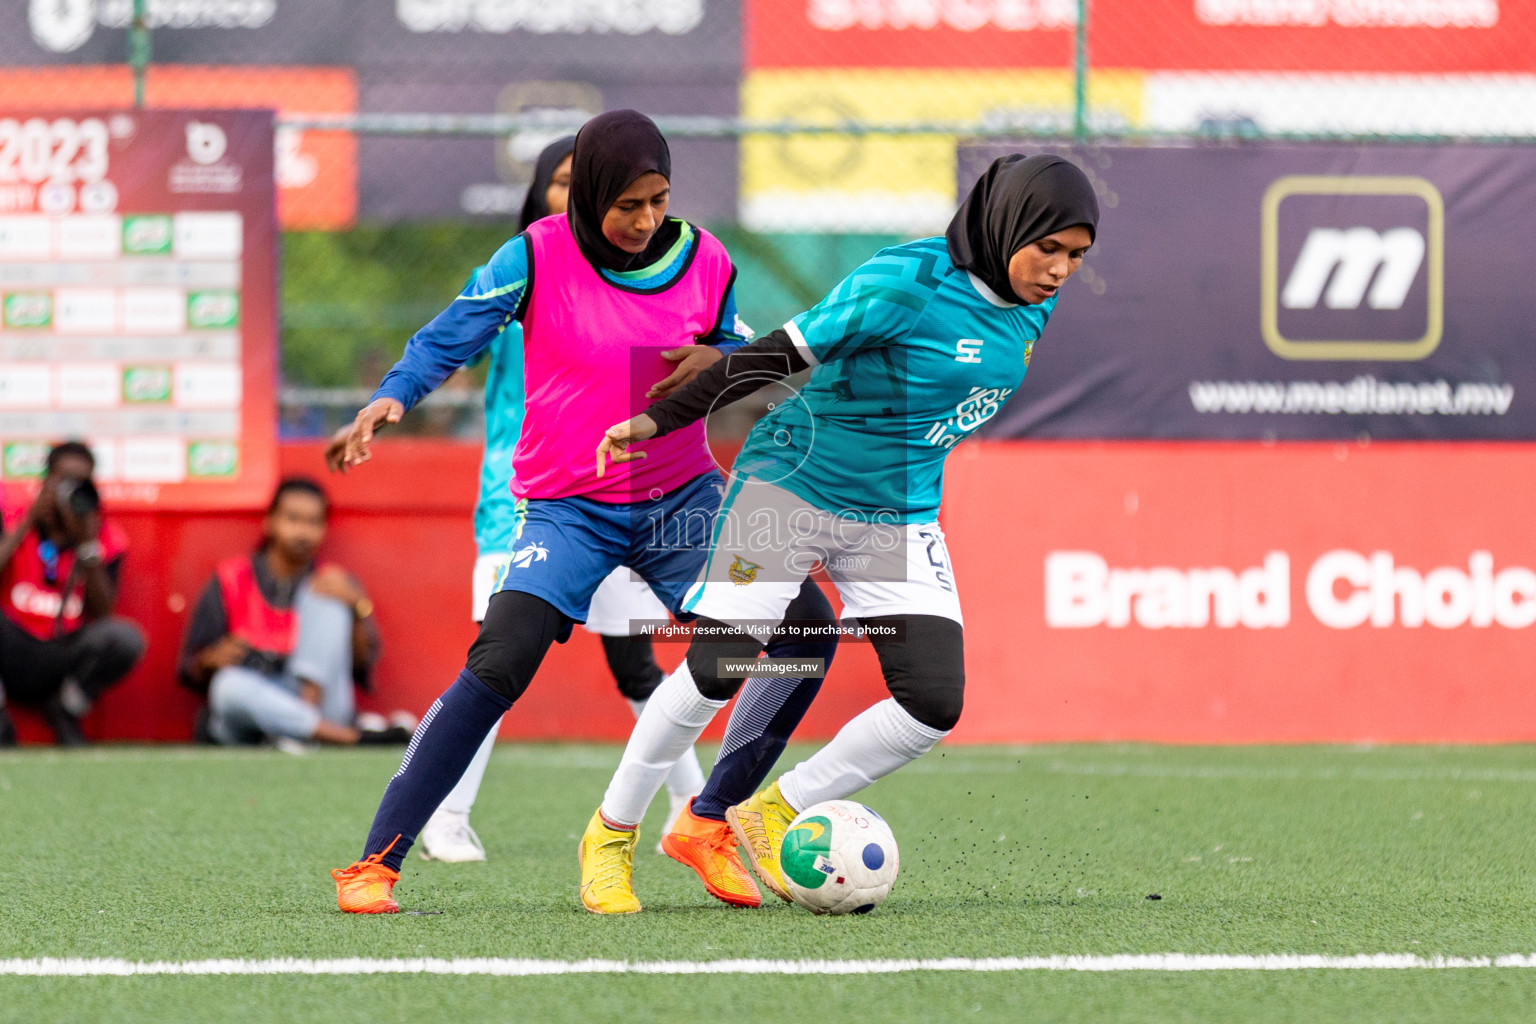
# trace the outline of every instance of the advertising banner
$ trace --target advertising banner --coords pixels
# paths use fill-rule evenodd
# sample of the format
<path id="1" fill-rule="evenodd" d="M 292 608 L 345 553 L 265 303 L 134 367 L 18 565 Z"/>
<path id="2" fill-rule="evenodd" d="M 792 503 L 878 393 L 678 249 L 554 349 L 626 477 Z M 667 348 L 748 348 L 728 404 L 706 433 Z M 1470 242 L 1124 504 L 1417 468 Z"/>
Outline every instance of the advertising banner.
<path id="1" fill-rule="evenodd" d="M 544 114 L 577 121 L 608 108 L 633 107 L 654 115 L 735 115 L 739 107 L 741 12 L 737 0 L 639 0 L 623 4 L 594 0 L 539 5 L 516 0 L 480 0 L 474 3 L 437 0 L 397 0 L 393 3 L 355 4 L 355 36 L 346 52 L 362 74 L 362 110 L 367 113 Z M 562 131 L 528 131 L 509 136 L 372 136 L 362 139 L 361 209 L 364 217 L 385 219 L 483 216 L 507 219 L 518 214 L 537 153 Z M 672 141 L 674 213 L 705 222 L 734 218 L 737 193 L 737 144 L 729 139 Z"/>
<path id="2" fill-rule="evenodd" d="M 155 63 L 226 65 L 290 64 L 371 67 L 459 69 L 463 75 L 493 68 L 535 76 L 600 69 L 610 77 L 681 83 L 726 70 L 734 74 L 740 65 L 741 13 L 740 0 L 564 0 L 560 3 L 534 3 L 527 0 L 146 0 L 147 24 L 152 33 Z M 123 63 L 134 0 L 23 0 L 0 6 L 0 65 Z"/>
<path id="3" fill-rule="evenodd" d="M 315 64 L 339 63 L 334 56 L 347 40 L 346 0 L 146 0 L 146 22 L 152 32 L 155 62 L 215 64 L 272 63 Z M 125 61 L 128 31 L 133 15 L 134 0 L 15 0 L 0 6 L 0 64 L 117 64 Z"/>
<path id="4" fill-rule="evenodd" d="M 113 505 L 182 508 L 242 507 L 264 501 L 273 484 L 275 457 L 276 276 L 272 117 L 260 112 L 101 111 L 67 115 L 0 114 L 0 482 L 23 484 L 39 474 L 51 443 L 82 437 L 97 453 L 96 479 Z"/>
<path id="5" fill-rule="evenodd" d="M 400 136 L 368 135 L 360 138 L 360 216 L 375 220 L 485 217 L 513 221 L 519 213 L 539 150 L 569 130 L 532 129 L 505 136 L 467 135 Z M 613 79 L 601 68 L 569 77 L 526 79 L 524 70 L 497 70 L 464 82 L 420 72 L 409 78 L 387 73 L 363 81 L 362 105 L 367 112 L 554 115 L 576 123 L 605 109 L 632 107 L 653 115 L 736 115 L 739 85 L 734 77 L 719 83 L 695 83 L 685 86 Z M 735 218 L 738 189 L 737 142 L 733 139 L 670 139 L 673 169 L 671 213 L 706 224 Z"/>
<path id="6" fill-rule="evenodd" d="M 955 135 L 933 134 L 827 134 L 788 136 L 746 136 L 741 145 L 741 222 L 759 231 L 903 231 L 918 235 L 940 231 L 954 211 Z M 1067 132 L 1071 123 L 1074 91 L 1071 71 L 1050 69 L 930 69 L 853 67 L 828 69 L 774 68 L 750 71 L 742 82 L 742 115 L 750 120 L 818 125 L 865 121 L 883 125 L 982 123 L 1035 126 Z M 1108 70 L 1094 78 L 1095 117 L 1107 124 L 1134 125 L 1141 118 L 1142 90 L 1140 75 Z"/>
<path id="7" fill-rule="evenodd" d="M 1037 743 L 1074 741 L 1424 743 L 1536 741 L 1536 688 L 1530 684 L 1530 651 L 1536 636 L 1536 568 L 1526 510 L 1536 501 L 1536 444 L 1220 444 L 972 442 L 963 443 L 949 459 L 942 522 L 965 618 L 966 709 L 947 743 Z M 392 645 L 374 680 L 373 707 L 426 710 L 458 668 L 473 632 L 465 577 L 475 555 L 470 519 L 480 466 L 477 446 L 396 438 L 364 472 L 333 479 L 331 556 L 356 567 L 368 591 L 390 595 L 400 579 L 411 581 L 405 598 L 379 600 L 379 624 Z M 193 699 L 175 685 L 176 635 L 232 528 L 257 539 L 260 519 L 127 512 L 119 516 L 136 551 L 158 546 L 171 553 L 157 572 L 125 574 L 121 610 L 158 639 L 130 681 L 105 696 L 95 738 L 186 740 L 193 718 Z M 544 672 L 502 724 L 503 736 L 623 741 L 633 727 L 595 638 L 579 629 L 570 643 L 552 646 Z M 847 641 L 797 737 L 822 740 L 888 693 L 871 646 Z M 313 473 L 322 444 L 280 447 L 282 473 Z M 662 667 L 676 665 L 686 645 L 657 643 Z M 727 716 L 719 715 L 707 736 L 717 738 Z"/>
<path id="8" fill-rule="evenodd" d="M 1357 438 L 1536 439 L 1536 361 L 1530 358 L 1536 302 L 1520 268 L 1536 206 L 1536 151 L 1499 146 L 1377 147 L 1255 145 L 1234 147 L 1092 149 L 1070 154 L 1094 179 L 1102 209 L 1099 242 L 1063 293 L 1019 395 L 987 428 L 993 436 L 1254 439 Z M 1013 146 L 964 147 L 960 156 L 962 190 L 995 157 Z"/>
<path id="9" fill-rule="evenodd" d="M 746 60 L 748 68 L 918 67 L 922 68 L 1029 67 L 1071 68 L 1078 0 L 758 0 L 745 0 Z"/>
<path id="10" fill-rule="evenodd" d="M 734 77 L 740 68 L 741 0 L 563 0 L 557 3 L 536 3 L 525 0 L 349 0 L 349 62 L 361 68 L 412 67 L 448 72 L 457 69 L 460 78 L 494 70 L 509 78 L 587 78 L 680 85 L 727 75 Z"/>
<path id="11" fill-rule="evenodd" d="M 1536 446 L 1464 444 L 1036 444 L 972 442 L 949 459 L 943 522 L 966 616 L 967 707 L 951 741 L 990 742 L 1141 740 L 1187 743 L 1304 742 L 1510 742 L 1536 739 L 1536 692 L 1528 672 L 1536 613 L 1536 562 L 1526 510 L 1536 498 Z"/>
<path id="12" fill-rule="evenodd" d="M 587 113 L 629 105 L 657 115 L 734 115 L 738 110 L 742 36 L 740 0 L 567 0 L 556 5 L 497 0 L 147 0 L 154 60 L 147 85 L 149 106 L 270 107 L 287 116 L 365 113 Z M 553 136 L 543 131 L 512 137 L 367 135 L 285 131 L 278 136 L 279 209 L 286 229 L 330 229 L 350 226 L 357 215 L 387 219 L 514 215 L 520 207 L 534 156 Z M 133 87 L 124 60 L 133 4 L 127 0 L 31 0 L 0 7 L 0 87 L 16 106 L 67 108 L 129 104 Z M 737 155 L 734 139 L 680 141 L 675 148 L 678 214 L 705 221 L 735 218 Z"/>
<path id="13" fill-rule="evenodd" d="M 1131 69 L 1395 72 L 1415 74 L 1528 72 L 1530 47 L 1536 36 L 1536 8 L 1518 0 L 1123 0 L 1089 5 L 1089 49 L 1095 67 Z M 746 0 L 747 67 L 1071 67 L 1078 6 L 1076 0 Z"/>
<path id="14" fill-rule="evenodd" d="M 192 109 L 197 108 L 274 110 L 280 115 L 354 114 L 358 102 L 355 72 L 346 67 L 285 67 L 158 64 L 149 68 L 145 84 L 146 108 Z M 274 157 L 280 224 L 291 230 L 337 229 L 351 226 L 357 214 L 357 140 L 351 133 L 283 128 L 276 133 Z M 72 111 L 109 108 L 126 109 L 133 105 L 134 85 L 129 67 L 121 65 L 0 68 L 0 110 Z"/>
<path id="15" fill-rule="evenodd" d="M 1127 0 L 1090 5 L 1087 32 L 1089 122 L 1098 132 L 1137 128 L 1171 132 L 1221 131 L 1499 136 L 1536 133 L 1536 77 L 1529 57 L 1536 44 L 1536 6 L 1504 0 Z M 768 73 L 797 71 L 809 77 L 847 71 L 884 71 L 893 82 L 880 99 L 919 95 L 922 103 L 946 110 L 940 119 L 967 118 L 971 89 L 942 75 L 1034 72 L 1071 77 L 1075 62 L 1076 0 L 745 0 L 745 56 L 748 81 Z M 1071 98 L 1012 81 L 985 112 L 985 121 L 1049 131 L 1070 124 Z M 1132 75 L 1145 84 L 1145 102 L 1129 109 L 1113 93 Z M 859 114 L 882 123 L 905 118 L 899 109 Z"/>
<path id="16" fill-rule="evenodd" d="M 1175 0 L 1141 0 L 1092 5 L 1089 42 L 1096 65 L 1182 70 L 1339 71 L 1422 75 L 1529 72 L 1531 46 L 1536 37 L 1536 7 L 1523 0 Z"/>

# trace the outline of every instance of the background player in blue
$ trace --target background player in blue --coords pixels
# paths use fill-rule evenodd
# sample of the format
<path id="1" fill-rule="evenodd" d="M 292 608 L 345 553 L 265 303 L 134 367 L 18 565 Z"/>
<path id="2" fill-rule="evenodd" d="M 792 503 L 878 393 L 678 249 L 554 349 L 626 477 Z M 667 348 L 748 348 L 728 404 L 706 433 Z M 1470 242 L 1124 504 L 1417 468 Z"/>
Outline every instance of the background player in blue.
<path id="1" fill-rule="evenodd" d="M 925 753 L 959 721 L 964 685 L 962 616 L 938 518 L 945 456 L 1017 391 L 1062 284 L 1075 272 L 1095 236 L 1099 212 L 1091 184 L 1078 168 L 1058 156 L 1013 156 L 996 160 L 962 203 L 944 238 L 927 238 L 880 251 L 813 308 L 762 340 L 737 351 L 670 398 L 609 429 L 597 450 L 597 467 L 645 456 L 629 446 L 670 432 L 776 378 L 813 366 L 800 400 L 783 402 L 755 426 L 737 460 L 715 531 L 704 577 L 683 603 L 701 624 L 684 663 L 658 689 L 653 700 L 673 709 L 672 717 L 643 713 L 600 807 L 600 816 L 622 820 L 645 810 L 670 765 L 737 688 L 715 670 L 720 658 L 754 658 L 812 566 L 824 565 L 844 600 L 843 617 L 858 620 L 875 648 L 891 696 L 851 720 L 829 744 L 726 815 L 764 885 L 788 900 L 778 861 L 783 832 L 797 812 L 821 801 L 846 797 Z M 784 523 L 779 538 L 761 524 Z"/>
<path id="2" fill-rule="evenodd" d="M 490 597 L 511 563 L 516 520 L 516 500 L 511 493 L 512 461 L 523 420 L 524 392 L 521 323 L 509 323 L 481 356 L 487 365 L 485 392 L 485 443 L 474 520 L 477 557 L 472 576 L 472 616 L 476 623 L 483 621 Z M 649 637 L 630 634 L 638 622 L 668 619 L 668 612 L 644 582 L 632 579 L 628 569 L 619 568 L 603 581 L 594 595 L 585 628 L 600 636 L 607 664 L 623 696 L 637 716 L 663 676 Z M 458 783 L 424 826 L 417 843 L 422 858 L 454 862 L 485 861 L 485 850 L 469 819 L 495 745 L 497 730 L 492 728 Z M 520 233 L 539 218 L 566 211 L 575 136 L 565 136 L 547 145 L 539 155 L 517 227 Z M 705 785 L 696 754 L 681 756 L 668 778 L 669 822 L 676 819 Z M 720 343 L 722 352 L 746 343 L 746 336 Z M 466 288 L 470 288 L 484 267 L 475 269 Z"/>

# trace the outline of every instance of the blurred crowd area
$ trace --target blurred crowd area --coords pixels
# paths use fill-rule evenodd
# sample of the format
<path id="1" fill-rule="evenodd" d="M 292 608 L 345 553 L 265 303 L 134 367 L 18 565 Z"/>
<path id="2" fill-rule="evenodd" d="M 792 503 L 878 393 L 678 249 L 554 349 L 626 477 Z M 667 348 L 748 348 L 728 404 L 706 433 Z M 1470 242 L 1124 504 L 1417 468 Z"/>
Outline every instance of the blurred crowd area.
<path id="1" fill-rule="evenodd" d="M 275 109 L 282 246 L 282 435 L 320 436 L 349 416 L 395 359 L 412 332 L 433 316 L 511 233 L 538 150 L 594 112 L 633 106 L 661 119 L 674 145 L 674 211 L 720 234 L 737 261 L 742 318 L 761 333 L 814 302 L 846 271 L 882 245 L 940 230 L 969 181 L 959 151 L 970 142 L 1043 143 L 1256 146 L 1280 140 L 1527 141 L 1536 136 L 1536 5 L 1518 0 L 564 0 L 29 0 L 0 7 L 0 98 L 17 113 L 128 107 L 258 107 Z M 479 379 L 471 369 L 411 417 L 407 430 L 470 437 L 480 435 Z"/>

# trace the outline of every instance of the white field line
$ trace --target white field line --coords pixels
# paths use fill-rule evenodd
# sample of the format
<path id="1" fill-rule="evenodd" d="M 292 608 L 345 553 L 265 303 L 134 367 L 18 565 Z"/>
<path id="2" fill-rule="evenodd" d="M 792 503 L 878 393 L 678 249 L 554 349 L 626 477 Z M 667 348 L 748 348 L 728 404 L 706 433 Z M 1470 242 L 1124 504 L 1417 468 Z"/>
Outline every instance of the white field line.
<path id="1" fill-rule="evenodd" d="M 101 958 L 49 958 L 0 960 L 0 976 L 59 977 L 430 974 L 435 975 L 521 977 L 605 974 L 681 975 L 847 975 L 922 972 L 1192 972 L 1338 970 L 1434 970 L 1488 968 L 1536 968 L 1536 953 L 1490 957 L 1421 957 L 1410 954 L 1376 954 L 1345 956 L 1285 954 L 1267 955 L 1208 955 L 1171 953 L 1138 955 L 846 960 L 780 960 L 748 959 L 695 961 L 551 960 L 503 958 L 323 959 L 225 959 L 141 962 Z"/>
<path id="2" fill-rule="evenodd" d="M 1280 781 L 1536 783 L 1536 769 L 1319 767 L 1315 768 L 1272 768 L 1233 766 L 1190 766 L 1119 763 L 1073 763 L 1055 760 L 1042 764 L 1039 759 L 1053 755 L 1049 747 L 977 751 L 978 756 L 947 759 L 929 756 L 903 768 L 903 774 L 944 775 L 1013 775 L 1022 773 L 1143 778 Z M 110 746 L 78 751 L 30 750 L 0 752 L 0 767 L 63 763 L 99 763 L 103 764 L 244 761 L 283 762 L 292 756 L 269 748 L 241 748 Z M 501 743 L 492 758 L 497 765 L 576 770 L 612 770 L 618 763 L 619 750 L 589 745 L 532 744 Z"/>
<path id="3" fill-rule="evenodd" d="M 1278 781 L 1485 782 L 1536 783 L 1536 770 L 1447 768 L 1441 769 L 1312 768 L 1302 769 L 1280 768 L 1272 769 L 1233 767 L 1111 764 L 1073 764 L 1058 762 L 1043 768 L 1049 774 L 1116 777 Z"/>

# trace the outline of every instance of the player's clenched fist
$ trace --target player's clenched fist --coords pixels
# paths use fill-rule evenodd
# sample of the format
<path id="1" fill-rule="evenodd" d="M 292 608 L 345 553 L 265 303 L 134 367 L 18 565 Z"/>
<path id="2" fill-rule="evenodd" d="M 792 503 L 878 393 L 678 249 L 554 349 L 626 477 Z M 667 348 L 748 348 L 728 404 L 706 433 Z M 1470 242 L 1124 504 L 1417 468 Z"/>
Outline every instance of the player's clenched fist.
<path id="1" fill-rule="evenodd" d="M 332 471 L 344 472 L 352 466 L 368 461 L 371 457 L 369 446 L 376 430 L 387 423 L 399 423 L 406 409 L 398 400 L 380 397 L 358 412 L 354 421 L 350 426 L 341 428 L 332 436 L 325 451 L 325 461 Z"/>
<path id="2" fill-rule="evenodd" d="M 654 436 L 658 426 L 649 415 L 643 414 L 608 428 L 596 451 L 596 471 L 599 478 L 605 475 L 607 458 L 611 456 L 613 463 L 623 463 L 647 457 L 645 452 L 627 450 L 629 446 Z"/>

